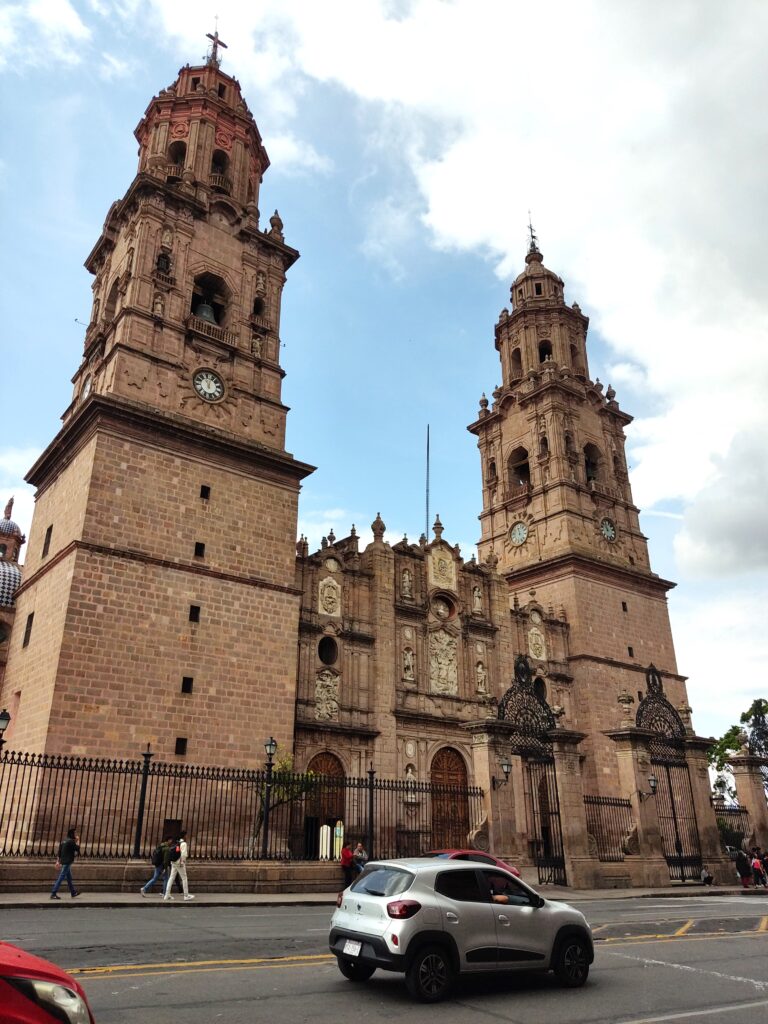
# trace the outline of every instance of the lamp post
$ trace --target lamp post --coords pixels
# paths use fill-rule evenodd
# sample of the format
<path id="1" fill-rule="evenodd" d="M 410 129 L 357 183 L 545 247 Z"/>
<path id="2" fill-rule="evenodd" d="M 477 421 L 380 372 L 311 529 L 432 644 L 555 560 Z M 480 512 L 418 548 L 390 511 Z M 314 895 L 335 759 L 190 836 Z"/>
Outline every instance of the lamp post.
<path id="1" fill-rule="evenodd" d="M 502 787 L 508 783 L 512 765 L 508 757 L 504 756 L 499 763 L 504 775 L 504 779 L 498 779 L 494 776 L 491 777 L 492 787 L 495 790 Z"/>
<path id="2" fill-rule="evenodd" d="M 1 752 L 5 742 L 3 736 L 11 720 L 11 716 L 7 709 L 3 709 L 0 713 L 0 750 Z"/>
<path id="3" fill-rule="evenodd" d="M 264 748 L 267 756 L 267 761 L 265 765 L 266 776 L 265 783 L 264 808 L 261 855 L 261 859 L 267 859 L 269 818 L 272 782 L 273 760 L 277 747 L 277 741 L 271 736 L 264 744 Z"/>

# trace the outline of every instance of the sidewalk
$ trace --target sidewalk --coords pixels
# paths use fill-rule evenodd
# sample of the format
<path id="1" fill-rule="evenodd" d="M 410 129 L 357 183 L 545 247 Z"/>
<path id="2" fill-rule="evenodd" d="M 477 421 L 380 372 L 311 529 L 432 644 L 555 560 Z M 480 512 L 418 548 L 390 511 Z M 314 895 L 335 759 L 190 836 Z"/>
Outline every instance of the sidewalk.
<path id="1" fill-rule="evenodd" d="M 654 889 L 612 889 L 584 890 L 549 885 L 535 886 L 536 890 L 547 899 L 560 900 L 570 903 L 601 900 L 622 900 L 648 898 L 663 899 L 694 897 L 739 896 L 759 896 L 765 899 L 768 907 L 768 890 L 761 888 L 744 890 L 739 886 L 706 886 L 690 883 Z M 0 908 L 29 908 L 75 906 L 98 907 L 152 907 L 162 902 L 159 895 L 143 898 L 137 893 L 82 892 L 74 901 L 66 892 L 61 893 L 61 901 L 50 901 L 48 889 L 41 892 L 15 893 L 0 893 Z M 201 893 L 191 902 L 185 905 L 180 898 L 174 902 L 188 906 L 260 906 L 269 907 L 293 905 L 334 907 L 336 900 L 336 893 Z"/>

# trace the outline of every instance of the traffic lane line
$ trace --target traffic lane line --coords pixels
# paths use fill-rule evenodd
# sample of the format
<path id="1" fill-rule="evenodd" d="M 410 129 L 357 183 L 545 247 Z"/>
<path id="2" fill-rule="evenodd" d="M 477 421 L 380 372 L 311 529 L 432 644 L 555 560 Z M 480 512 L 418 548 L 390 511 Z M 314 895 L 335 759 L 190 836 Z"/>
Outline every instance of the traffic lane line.
<path id="1" fill-rule="evenodd" d="M 656 1016 L 630 1019 L 616 1022 L 616 1024 L 661 1024 L 668 1021 L 681 1020 L 694 1017 L 702 1017 L 725 1012 L 743 1012 L 747 1010 L 768 1006 L 768 1000 L 761 1000 L 757 1001 L 730 1004 L 690 1011 L 684 1011 Z"/>
<path id="2" fill-rule="evenodd" d="M 322 962 L 318 959 L 313 962 L 298 963 L 294 962 L 273 962 L 257 964 L 226 966 L 217 966 L 197 968 L 190 967 L 179 970 L 146 970 L 133 973 L 127 972 L 116 975 L 106 974 L 92 975 L 82 980 L 90 988 L 93 982 L 107 980 L 114 982 L 120 982 L 138 978 L 153 978 L 182 977 L 188 975 L 200 973 L 228 973 L 248 971 L 282 970 L 320 966 L 329 966 L 328 961 L 336 958 L 329 954 Z"/>
<path id="3" fill-rule="evenodd" d="M 606 954 L 617 958 L 631 961 L 652 967 L 663 967 L 687 973 L 700 974 L 722 981 L 738 982 L 752 986 L 761 993 L 768 992 L 768 981 L 764 981 L 739 975 L 733 975 L 707 968 L 658 959 L 651 957 L 636 956 L 626 953 L 622 953 L 611 950 L 606 950 Z"/>
<path id="4" fill-rule="evenodd" d="M 67 973 L 84 977 L 112 976 L 121 973 L 125 973 L 139 970 L 144 971 L 191 968 L 231 965 L 253 966 L 285 963 L 314 962 L 328 960 L 333 958 L 333 954 L 325 953 L 323 954 L 309 954 L 278 957 L 246 958 L 186 961 L 117 965 L 109 965 L 67 969 Z"/>

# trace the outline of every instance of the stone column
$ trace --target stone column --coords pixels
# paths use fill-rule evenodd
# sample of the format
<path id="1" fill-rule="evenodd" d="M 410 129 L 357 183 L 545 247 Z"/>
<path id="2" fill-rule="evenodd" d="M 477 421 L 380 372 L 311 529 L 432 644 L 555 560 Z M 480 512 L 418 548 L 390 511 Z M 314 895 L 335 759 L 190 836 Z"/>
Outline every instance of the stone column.
<path id="1" fill-rule="evenodd" d="M 712 792 L 707 752 L 714 742 L 714 738 L 708 738 L 691 735 L 686 737 L 686 754 L 698 830 L 702 861 L 719 883 L 734 884 L 734 870 L 729 858 L 724 854 L 712 800 Z"/>
<path id="2" fill-rule="evenodd" d="M 756 756 L 743 752 L 729 759 L 729 764 L 733 773 L 739 804 L 748 809 L 752 828 L 752 835 L 746 838 L 749 846 L 758 845 L 765 849 L 768 845 L 768 806 L 761 767 L 768 765 L 768 759 Z"/>
<path id="3" fill-rule="evenodd" d="M 622 729 L 605 733 L 616 743 L 618 792 L 621 796 L 630 800 L 635 827 L 628 838 L 627 846 L 628 850 L 624 863 L 632 885 L 642 887 L 656 887 L 668 885 L 670 881 L 668 868 L 664 855 L 655 799 L 650 794 L 649 777 L 652 773 L 651 769 L 649 745 L 653 732 L 625 724 Z"/>
<path id="4" fill-rule="evenodd" d="M 483 788 L 487 826 L 488 849 L 496 855 L 517 865 L 522 855 L 521 837 L 524 826 L 524 797 L 522 786 L 517 785 L 514 770 L 506 782 L 499 762 L 509 755 L 511 725 L 494 717 L 469 723 L 465 727 L 472 735 L 472 746 L 473 772 L 475 784 Z M 511 758 L 512 764 L 520 758 Z"/>
<path id="5" fill-rule="evenodd" d="M 578 747 L 585 737 L 584 733 L 557 727 L 546 735 L 552 744 L 557 784 L 560 822 L 565 860 L 566 875 L 569 885 L 576 888 L 590 888 L 599 887 L 601 883 L 601 866 L 598 860 L 590 855 L 588 840 L 583 788 Z"/>

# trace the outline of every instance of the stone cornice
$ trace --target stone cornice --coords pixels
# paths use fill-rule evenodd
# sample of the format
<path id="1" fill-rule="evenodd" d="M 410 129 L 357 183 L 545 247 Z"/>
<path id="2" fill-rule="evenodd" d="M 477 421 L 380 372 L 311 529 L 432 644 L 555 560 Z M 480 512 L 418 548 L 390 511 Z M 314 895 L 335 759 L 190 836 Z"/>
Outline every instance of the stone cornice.
<path id="1" fill-rule="evenodd" d="M 628 662 L 621 660 L 594 654 L 583 653 L 581 654 L 572 654 L 568 656 L 567 662 L 584 661 L 594 662 L 611 666 L 624 670 L 633 671 L 645 677 L 647 670 L 647 666 L 643 666 L 633 662 Z M 666 669 L 659 669 L 664 677 L 681 682 L 686 682 L 689 678 L 687 676 L 672 672 Z"/>
<path id="2" fill-rule="evenodd" d="M 380 735 L 380 730 L 366 726 L 358 726 L 326 721 L 309 721 L 297 716 L 295 723 L 295 734 L 306 733 L 314 734 L 326 732 L 337 734 L 353 735 L 368 738 L 375 738 Z"/>
<path id="3" fill-rule="evenodd" d="M 297 588 L 274 583 L 261 577 L 226 572 L 195 564 L 160 558 L 138 550 L 100 545 L 77 539 L 57 552 L 55 556 L 43 564 L 31 575 L 24 578 L 20 587 L 16 592 L 16 597 L 53 570 L 53 568 L 70 555 L 80 550 L 120 560 L 136 562 L 155 567 L 172 570 L 191 575 L 204 577 L 251 587 L 279 592 L 292 596 L 301 596 L 301 591 Z"/>
<path id="4" fill-rule="evenodd" d="M 560 556 L 536 562 L 529 565 L 508 570 L 503 575 L 510 587 L 517 588 L 541 579 L 542 574 L 546 573 L 549 582 L 558 577 L 552 573 L 562 576 L 577 574 L 604 581 L 607 577 L 619 585 L 634 587 L 640 585 L 649 591 L 658 591 L 664 594 L 675 587 L 675 583 L 636 568 L 625 567 L 574 553 L 567 553 Z"/>
<path id="5" fill-rule="evenodd" d="M 245 440 L 221 430 L 115 396 L 92 395 L 64 426 L 30 469 L 25 480 L 39 489 L 45 486 L 49 479 L 59 474 L 68 461 L 99 431 L 106 431 L 171 451 L 210 461 L 212 455 L 239 469 L 297 490 L 300 482 L 316 468 L 298 461 L 288 453 Z"/>

